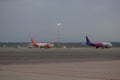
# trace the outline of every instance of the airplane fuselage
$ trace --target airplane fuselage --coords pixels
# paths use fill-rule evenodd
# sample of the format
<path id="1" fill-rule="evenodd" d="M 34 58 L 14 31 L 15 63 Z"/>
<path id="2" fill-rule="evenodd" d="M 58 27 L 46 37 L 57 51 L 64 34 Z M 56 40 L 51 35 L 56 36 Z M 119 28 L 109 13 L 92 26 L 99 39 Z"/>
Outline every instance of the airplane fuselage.
<path id="1" fill-rule="evenodd" d="M 50 48 L 54 46 L 52 43 L 37 43 L 38 47 L 42 48 L 47 47 L 45 48 Z"/>
<path id="2" fill-rule="evenodd" d="M 101 47 L 102 48 L 109 48 L 113 45 L 109 42 L 98 42 L 96 43 L 96 42 L 92 44 L 97 48 Z"/>

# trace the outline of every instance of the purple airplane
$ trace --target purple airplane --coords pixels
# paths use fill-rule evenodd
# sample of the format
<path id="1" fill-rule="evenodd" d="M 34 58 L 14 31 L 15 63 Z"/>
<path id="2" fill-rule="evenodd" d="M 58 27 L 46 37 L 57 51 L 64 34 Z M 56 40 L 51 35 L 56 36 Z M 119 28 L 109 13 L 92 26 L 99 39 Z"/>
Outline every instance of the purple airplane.
<path id="1" fill-rule="evenodd" d="M 88 37 L 87 35 L 86 38 L 86 44 L 85 42 L 86 45 L 96 47 L 96 49 L 100 47 L 103 49 L 105 48 L 109 48 L 113 46 L 112 45 L 110 42 L 91 42 L 89 38 Z"/>

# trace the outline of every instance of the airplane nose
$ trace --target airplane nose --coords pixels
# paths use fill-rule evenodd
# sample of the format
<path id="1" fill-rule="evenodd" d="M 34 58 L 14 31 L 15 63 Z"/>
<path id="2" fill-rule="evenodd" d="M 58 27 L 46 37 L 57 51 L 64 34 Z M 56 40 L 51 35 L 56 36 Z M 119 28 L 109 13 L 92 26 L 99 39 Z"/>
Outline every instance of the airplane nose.
<path id="1" fill-rule="evenodd" d="M 54 46 L 54 44 L 51 44 L 51 46 Z"/>
<path id="2" fill-rule="evenodd" d="M 112 44 L 109 45 L 112 46 Z"/>
<path id="3" fill-rule="evenodd" d="M 112 45 L 110 42 L 109 44 L 110 48 Z"/>

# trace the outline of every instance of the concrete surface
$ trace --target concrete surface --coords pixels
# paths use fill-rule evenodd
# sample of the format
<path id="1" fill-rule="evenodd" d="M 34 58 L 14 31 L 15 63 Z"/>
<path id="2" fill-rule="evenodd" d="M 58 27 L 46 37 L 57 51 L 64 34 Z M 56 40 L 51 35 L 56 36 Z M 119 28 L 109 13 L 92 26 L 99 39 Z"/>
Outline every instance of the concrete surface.
<path id="1" fill-rule="evenodd" d="M 120 48 L 102 49 L 86 48 L 78 48 L 60 49 L 55 49 L 57 48 L 49 49 L 37 49 L 19 48 L 0 48 L 0 80 L 120 80 Z"/>

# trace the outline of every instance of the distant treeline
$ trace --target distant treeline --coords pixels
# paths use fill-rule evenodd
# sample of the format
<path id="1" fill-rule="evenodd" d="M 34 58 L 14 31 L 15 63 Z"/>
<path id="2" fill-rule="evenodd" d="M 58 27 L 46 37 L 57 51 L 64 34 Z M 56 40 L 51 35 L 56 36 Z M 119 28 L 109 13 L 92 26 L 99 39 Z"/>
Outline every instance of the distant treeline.
<path id="1" fill-rule="evenodd" d="M 31 43 L 27 42 L 0 42 L 0 47 L 28 47 L 32 44 Z M 55 48 L 56 46 L 60 46 L 73 47 L 85 47 L 86 46 L 85 43 L 81 42 L 67 42 L 59 43 L 59 44 L 56 42 L 54 42 Z M 114 48 L 115 47 L 120 47 L 120 42 L 112 42 Z"/>

